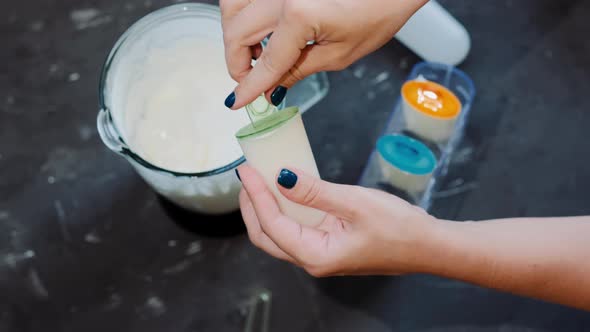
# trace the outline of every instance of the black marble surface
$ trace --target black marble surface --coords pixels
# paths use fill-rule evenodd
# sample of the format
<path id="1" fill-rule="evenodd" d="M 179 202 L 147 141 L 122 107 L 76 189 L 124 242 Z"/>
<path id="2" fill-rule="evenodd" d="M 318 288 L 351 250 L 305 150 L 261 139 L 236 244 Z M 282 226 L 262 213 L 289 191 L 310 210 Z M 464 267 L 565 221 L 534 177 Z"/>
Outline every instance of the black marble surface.
<path id="1" fill-rule="evenodd" d="M 270 331 L 590 331 L 590 314 L 430 276 L 313 279 L 293 266 L 272 259 L 249 244 L 246 235 L 220 236 L 202 228 L 203 223 L 215 224 L 223 221 L 199 216 L 180 216 L 166 207 L 123 159 L 103 147 L 95 128 L 98 76 L 102 62 L 117 37 L 137 18 L 171 1 L 22 0 L 0 2 L 0 249 L 0 331 L 243 331 L 249 301 L 261 288 L 272 291 Z M 456 1 L 441 1 L 468 27 L 473 39 L 473 51 L 461 68 L 471 75 L 479 89 L 467 133 L 442 192 L 431 210 L 439 217 L 460 220 L 523 216 L 590 214 L 590 142 L 585 135 L 590 127 L 590 42 L 589 1 L 510 0 Z M 304 117 L 322 175 L 333 182 L 355 183 L 397 95 L 402 79 L 418 59 L 395 41 L 344 71 L 331 74 L 331 93 Z M 385 71 L 388 79 L 375 86 L 375 78 Z M 240 223 L 239 215 L 234 215 L 234 227 Z"/>

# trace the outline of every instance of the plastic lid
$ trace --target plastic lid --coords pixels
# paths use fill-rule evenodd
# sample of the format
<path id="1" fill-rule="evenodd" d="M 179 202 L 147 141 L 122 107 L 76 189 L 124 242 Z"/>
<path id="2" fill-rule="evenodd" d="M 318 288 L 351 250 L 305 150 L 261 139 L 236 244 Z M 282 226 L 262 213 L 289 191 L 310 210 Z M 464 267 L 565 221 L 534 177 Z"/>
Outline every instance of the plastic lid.
<path id="1" fill-rule="evenodd" d="M 386 161 L 392 165 L 405 172 L 417 175 L 423 175 L 431 173 L 436 166 L 437 161 L 433 152 L 425 145 L 419 141 L 403 135 L 387 135 L 380 137 L 377 143 L 377 150 Z"/>
<path id="2" fill-rule="evenodd" d="M 422 80 L 412 80 L 403 84 L 402 89 L 402 95 L 405 101 L 418 111 L 437 118 L 450 119 L 456 117 L 461 111 L 462 106 L 460 101 L 453 92 L 441 85 L 430 81 Z"/>
<path id="3" fill-rule="evenodd" d="M 277 108 L 273 105 L 269 103 L 266 99 L 264 95 L 260 95 L 262 96 L 257 97 L 253 102 L 245 106 L 246 111 L 252 123 L 257 126 L 256 122 L 263 118 L 268 116 L 277 111 Z"/>
<path id="4" fill-rule="evenodd" d="M 273 112 L 273 113 L 242 128 L 236 133 L 236 138 L 242 139 L 263 134 L 271 131 L 279 127 L 290 120 L 299 113 L 298 107 L 289 107 L 282 110 Z"/>

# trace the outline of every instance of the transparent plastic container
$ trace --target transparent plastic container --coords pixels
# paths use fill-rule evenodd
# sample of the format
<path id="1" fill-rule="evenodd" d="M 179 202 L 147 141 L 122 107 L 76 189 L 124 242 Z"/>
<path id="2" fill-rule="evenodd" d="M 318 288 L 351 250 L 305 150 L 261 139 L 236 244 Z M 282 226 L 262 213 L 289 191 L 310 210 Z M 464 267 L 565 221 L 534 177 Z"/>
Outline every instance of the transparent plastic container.
<path id="1" fill-rule="evenodd" d="M 420 190 L 407 190 L 408 186 L 406 182 L 391 181 L 391 173 L 384 164 L 382 154 L 377 147 L 371 154 L 359 181 L 359 185 L 382 190 L 396 195 L 408 201 L 425 209 L 429 208 L 432 202 L 432 194 L 436 189 L 441 177 L 447 174 L 449 162 L 459 143 L 464 133 L 464 129 L 470 112 L 472 103 L 476 93 L 474 84 L 467 74 L 452 66 L 430 62 L 421 62 L 414 67 L 406 80 L 423 79 L 440 84 L 452 92 L 459 100 L 461 104 L 461 112 L 455 122 L 450 138 L 443 141 L 430 141 L 409 130 L 403 110 L 403 101 L 400 95 L 382 135 L 380 140 L 387 136 L 397 136 L 401 135 L 408 138 L 408 141 L 414 140 L 419 142 L 433 152 L 436 159 L 436 165 L 424 185 L 420 185 Z M 423 179 L 408 171 L 396 169 L 394 173 L 397 178 L 412 179 L 416 183 Z"/>
<path id="2" fill-rule="evenodd" d="M 210 214 L 220 214 L 232 212 L 238 208 L 238 194 L 241 186 L 233 170 L 245 161 L 244 156 L 232 161 L 222 167 L 201 172 L 189 173 L 182 173 L 164 169 L 145 160 L 127 144 L 127 139 L 124 131 L 125 109 L 113 106 L 115 97 L 126 93 L 122 87 L 133 81 L 133 73 L 141 70 L 141 63 L 128 56 L 131 51 L 135 52 L 139 48 L 147 49 L 154 45 L 164 47 L 169 43 L 183 37 L 200 38 L 222 38 L 220 9 L 216 6 L 205 4 L 188 3 L 169 6 L 150 13 L 131 26 L 118 40 L 111 51 L 102 70 L 99 89 L 100 109 L 97 118 L 98 131 L 103 142 L 110 149 L 125 158 L 154 190 L 178 205 L 195 212 Z M 301 112 L 306 111 L 325 96 L 329 89 L 326 75 L 322 73 L 308 78 L 291 89 L 287 97 L 301 106 Z"/>
<path id="3" fill-rule="evenodd" d="M 297 107 L 288 107 L 283 110 L 269 113 L 264 117 L 250 125 L 245 126 L 236 133 L 236 137 L 248 161 L 249 165 L 258 171 L 273 194 L 282 211 L 285 215 L 302 224 L 310 226 L 318 226 L 325 217 L 325 212 L 295 203 L 284 197 L 279 191 L 276 185 L 276 179 L 283 166 L 289 165 L 319 179 L 319 172 L 307 135 L 302 119 Z"/>

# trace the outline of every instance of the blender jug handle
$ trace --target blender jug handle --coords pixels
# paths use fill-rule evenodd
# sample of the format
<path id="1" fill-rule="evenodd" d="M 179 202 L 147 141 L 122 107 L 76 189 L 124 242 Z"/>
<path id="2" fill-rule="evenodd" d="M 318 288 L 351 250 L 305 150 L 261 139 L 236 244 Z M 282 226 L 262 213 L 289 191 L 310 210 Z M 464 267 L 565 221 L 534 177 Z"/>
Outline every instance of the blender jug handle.
<path id="1" fill-rule="evenodd" d="M 126 146 L 121 140 L 114 127 L 113 127 L 111 118 L 109 113 L 107 109 L 101 109 L 97 116 L 97 128 L 99 135 L 106 146 L 111 150 L 117 153 L 122 154 L 123 150 Z"/>

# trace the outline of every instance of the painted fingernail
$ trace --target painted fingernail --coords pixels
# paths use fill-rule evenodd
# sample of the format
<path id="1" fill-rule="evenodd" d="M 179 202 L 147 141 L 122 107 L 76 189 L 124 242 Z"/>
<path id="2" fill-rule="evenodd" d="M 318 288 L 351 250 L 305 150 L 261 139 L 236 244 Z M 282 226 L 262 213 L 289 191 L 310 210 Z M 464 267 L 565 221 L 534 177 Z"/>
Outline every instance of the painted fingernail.
<path id="1" fill-rule="evenodd" d="M 282 102 L 285 97 L 287 90 L 287 88 L 283 86 L 278 86 L 272 93 L 270 97 L 271 101 L 273 105 L 277 106 Z"/>
<path id="2" fill-rule="evenodd" d="M 235 172 L 237 177 L 240 182 L 241 182 L 241 180 L 238 169 L 235 169 Z"/>
<path id="3" fill-rule="evenodd" d="M 234 105 L 236 97 L 235 92 L 233 92 L 229 94 L 227 98 L 226 98 L 224 103 L 227 108 L 231 108 Z"/>
<path id="4" fill-rule="evenodd" d="M 283 187 L 287 189 L 291 189 L 296 185 L 298 178 L 296 174 L 291 171 L 287 169 L 282 169 L 278 177 L 277 182 Z"/>

